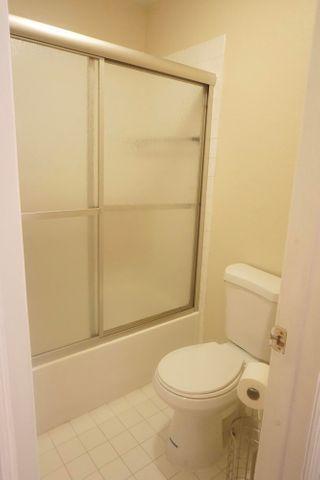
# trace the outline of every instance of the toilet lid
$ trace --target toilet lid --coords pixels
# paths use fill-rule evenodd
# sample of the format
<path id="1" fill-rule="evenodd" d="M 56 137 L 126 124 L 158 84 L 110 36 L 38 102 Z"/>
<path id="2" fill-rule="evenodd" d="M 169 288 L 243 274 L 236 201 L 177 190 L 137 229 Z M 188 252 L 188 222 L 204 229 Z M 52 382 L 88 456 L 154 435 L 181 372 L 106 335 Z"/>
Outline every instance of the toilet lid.
<path id="1" fill-rule="evenodd" d="M 196 395 L 213 393 L 224 389 L 238 377 L 242 369 L 245 357 L 245 353 L 238 349 L 233 348 L 228 344 L 218 344 L 213 342 L 202 344 L 194 345 L 179 349 L 172 352 L 167 355 L 160 361 L 157 371 L 161 381 L 170 389 L 185 394 Z"/>

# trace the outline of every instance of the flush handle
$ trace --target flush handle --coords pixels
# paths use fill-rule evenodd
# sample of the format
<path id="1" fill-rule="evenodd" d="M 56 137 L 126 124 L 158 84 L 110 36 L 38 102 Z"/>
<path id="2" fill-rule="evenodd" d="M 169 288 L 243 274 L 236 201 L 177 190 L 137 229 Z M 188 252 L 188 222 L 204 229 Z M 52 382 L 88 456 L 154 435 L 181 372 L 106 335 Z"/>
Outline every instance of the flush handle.
<path id="1" fill-rule="evenodd" d="M 287 337 L 287 330 L 283 327 L 275 325 L 271 330 L 269 343 L 272 348 L 276 351 L 281 353 L 284 354 L 285 352 Z"/>

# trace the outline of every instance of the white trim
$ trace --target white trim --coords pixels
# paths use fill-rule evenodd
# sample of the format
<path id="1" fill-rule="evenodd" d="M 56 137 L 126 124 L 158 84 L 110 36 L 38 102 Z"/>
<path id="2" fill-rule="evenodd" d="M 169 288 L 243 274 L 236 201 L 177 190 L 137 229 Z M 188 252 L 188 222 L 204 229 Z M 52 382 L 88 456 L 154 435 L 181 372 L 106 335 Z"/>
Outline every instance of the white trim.
<path id="1" fill-rule="evenodd" d="M 2 311 L 0 311 L 0 426 L 0 478 L 13 480 L 18 479 L 16 451 L 14 428 L 11 407 L 11 398 L 9 382 L 8 361 L 6 344 L 5 331 L 3 323 L 4 316 Z M 0 299 L 0 307 L 1 305 L 1 297 Z"/>
<path id="2" fill-rule="evenodd" d="M 0 244 L 0 443 L 0 471 L 2 480 L 35 480 L 39 478 L 38 473 L 36 449 L 36 436 L 29 334 L 24 273 L 24 264 L 18 177 L 18 170 L 16 146 L 12 81 L 10 43 L 7 0 L 0 0 L 0 43 L 1 47 L 0 64 L 1 87 L 0 92 L 0 176 L 0 223 L 1 227 Z"/>
<path id="3" fill-rule="evenodd" d="M 319 370 L 320 360 L 319 340 L 320 336 L 320 301 L 319 297 L 320 281 L 320 189 L 320 164 L 319 160 L 320 144 L 319 130 L 320 126 L 320 97 L 319 92 L 320 70 L 320 13 L 318 11 L 306 99 L 301 148 L 295 178 L 286 249 L 277 319 L 277 324 L 287 329 L 288 334 L 285 354 L 272 352 L 270 374 L 255 476 L 255 480 L 301 480 L 313 404 Z"/>
<path id="4" fill-rule="evenodd" d="M 306 449 L 306 454 L 304 467 L 303 472 L 303 480 L 319 480 L 320 476 L 320 376 L 319 374 L 318 379 L 314 405 L 312 416 L 311 425 L 308 441 Z"/>

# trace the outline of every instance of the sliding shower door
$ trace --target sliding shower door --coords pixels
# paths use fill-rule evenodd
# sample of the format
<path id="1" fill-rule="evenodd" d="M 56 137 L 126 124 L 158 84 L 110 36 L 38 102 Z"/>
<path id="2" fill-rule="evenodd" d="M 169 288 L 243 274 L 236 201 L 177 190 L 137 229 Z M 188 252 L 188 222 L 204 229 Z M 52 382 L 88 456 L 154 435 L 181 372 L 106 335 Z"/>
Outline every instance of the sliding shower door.
<path id="1" fill-rule="evenodd" d="M 97 148 L 97 61 L 84 56 L 13 38 L 12 45 L 17 137 L 26 270 L 26 274 L 32 353 L 38 354 L 59 348 L 95 336 L 98 331 L 96 305 L 97 220 L 96 216 L 97 198 L 96 164 Z"/>
<path id="2" fill-rule="evenodd" d="M 103 219 L 102 251 L 103 263 L 103 326 L 106 331 L 191 307 L 194 302 L 195 268 L 198 232 L 198 218 L 202 157 L 202 141 L 205 94 L 203 86 L 128 67 L 105 62 L 103 74 L 103 128 L 104 142 L 102 195 Z"/>
<path id="3" fill-rule="evenodd" d="M 18 153 L 28 299 L 32 352 L 37 355 L 122 330 L 185 310 L 195 306 L 196 276 L 199 236 L 199 226 L 206 89 L 203 85 L 155 73 L 20 39 L 12 39 Z"/>

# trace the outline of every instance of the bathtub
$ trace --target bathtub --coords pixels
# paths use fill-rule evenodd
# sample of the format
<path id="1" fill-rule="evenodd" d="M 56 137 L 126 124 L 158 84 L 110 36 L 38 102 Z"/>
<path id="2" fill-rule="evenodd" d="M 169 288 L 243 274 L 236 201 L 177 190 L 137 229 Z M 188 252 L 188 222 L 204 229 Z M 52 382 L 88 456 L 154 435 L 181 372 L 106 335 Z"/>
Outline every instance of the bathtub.
<path id="1" fill-rule="evenodd" d="M 53 361 L 34 367 L 33 372 L 38 434 L 42 433 L 91 410 L 102 404 L 113 400 L 151 381 L 154 370 L 161 358 L 172 350 L 197 342 L 198 336 L 199 312 L 193 312 L 177 319 L 141 330 Z"/>

